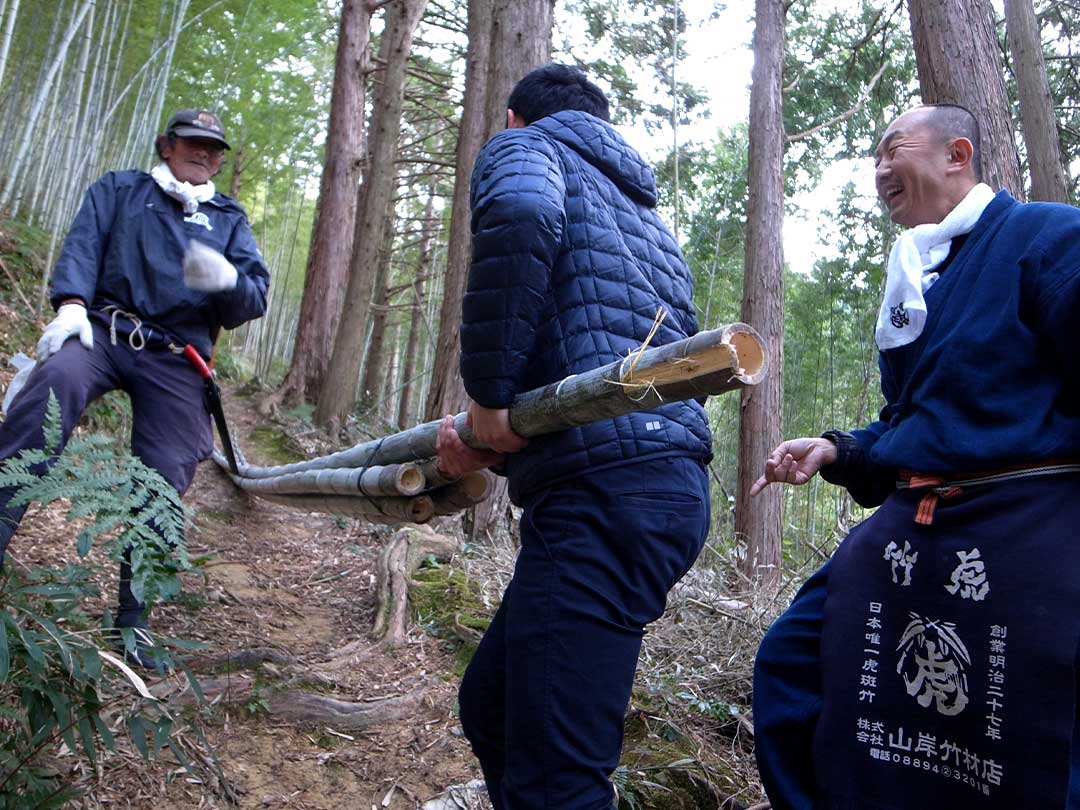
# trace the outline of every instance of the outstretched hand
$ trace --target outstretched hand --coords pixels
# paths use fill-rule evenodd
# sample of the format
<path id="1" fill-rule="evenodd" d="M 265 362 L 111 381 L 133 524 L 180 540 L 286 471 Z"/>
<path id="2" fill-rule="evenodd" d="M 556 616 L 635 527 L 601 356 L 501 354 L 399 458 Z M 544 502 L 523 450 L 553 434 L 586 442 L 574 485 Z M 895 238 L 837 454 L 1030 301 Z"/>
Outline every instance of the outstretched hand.
<path id="1" fill-rule="evenodd" d="M 807 483 L 822 467 L 835 462 L 838 456 L 836 447 L 829 439 L 817 438 L 802 438 L 782 442 L 772 453 L 765 463 L 765 472 L 751 487 L 750 496 L 757 496 L 768 484 L 777 482 L 799 485 Z"/>

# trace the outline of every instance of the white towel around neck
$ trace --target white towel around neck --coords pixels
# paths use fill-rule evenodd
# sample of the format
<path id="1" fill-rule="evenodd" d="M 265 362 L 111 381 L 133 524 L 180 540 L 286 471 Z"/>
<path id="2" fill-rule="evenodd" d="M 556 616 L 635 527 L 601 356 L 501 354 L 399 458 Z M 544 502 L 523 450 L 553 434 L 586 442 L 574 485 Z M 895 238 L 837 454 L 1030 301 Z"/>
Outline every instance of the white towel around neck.
<path id="1" fill-rule="evenodd" d="M 160 162 L 149 173 L 162 190 L 171 197 L 181 202 L 185 214 L 190 215 L 197 211 L 199 203 L 208 201 L 215 195 L 215 187 L 212 181 L 196 186 L 177 180 L 166 163 Z"/>
<path id="2" fill-rule="evenodd" d="M 878 348 L 883 351 L 909 344 L 920 336 L 926 322 L 927 312 L 924 294 L 940 276 L 935 270 L 949 255 L 952 239 L 957 236 L 970 233 L 995 194 L 989 186 L 981 183 L 974 186 L 965 197 L 940 223 L 918 225 L 902 233 L 893 244 L 888 261 L 886 287 L 877 322 L 875 336 Z"/>

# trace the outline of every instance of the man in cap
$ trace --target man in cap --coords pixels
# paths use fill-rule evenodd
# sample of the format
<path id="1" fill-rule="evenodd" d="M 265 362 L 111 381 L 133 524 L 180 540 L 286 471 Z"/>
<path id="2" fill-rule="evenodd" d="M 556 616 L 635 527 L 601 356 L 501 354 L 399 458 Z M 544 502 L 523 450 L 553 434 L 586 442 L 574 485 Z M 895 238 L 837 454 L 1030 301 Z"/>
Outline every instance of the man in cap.
<path id="1" fill-rule="evenodd" d="M 265 313 L 269 276 L 241 205 L 216 191 L 211 178 L 219 172 L 228 144 L 220 118 L 206 110 L 183 109 L 172 116 L 154 145 L 160 161 L 149 173 L 135 170 L 110 172 L 89 187 L 51 275 L 50 300 L 57 313 L 37 343 L 37 365 L 0 425 L 0 459 L 8 459 L 23 450 L 43 447 L 42 423 L 51 391 L 61 406 L 63 440 L 65 444 L 87 404 L 108 391 L 122 388 L 130 397 L 133 412 L 131 451 L 183 494 L 190 484 L 197 464 L 211 453 L 213 442 L 202 377 L 179 352 L 189 343 L 207 361 L 218 330 L 234 328 Z M 130 564 L 122 563 L 116 627 L 146 628 L 145 606 L 132 595 Z M 0 560 L 26 508 L 9 505 L 13 490 L 0 490 Z M 137 658 L 146 667 L 154 664 L 142 645 Z"/>

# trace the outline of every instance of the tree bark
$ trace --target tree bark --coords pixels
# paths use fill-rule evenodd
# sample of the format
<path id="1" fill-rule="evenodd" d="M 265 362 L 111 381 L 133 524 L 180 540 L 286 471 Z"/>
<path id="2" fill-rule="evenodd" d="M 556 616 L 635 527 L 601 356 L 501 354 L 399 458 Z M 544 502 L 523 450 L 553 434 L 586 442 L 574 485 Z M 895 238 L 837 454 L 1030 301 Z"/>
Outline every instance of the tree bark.
<path id="1" fill-rule="evenodd" d="M 495 0 L 492 21 L 491 50 L 488 71 L 485 119 L 487 123 L 484 140 L 505 127 L 507 102 L 514 85 L 530 71 L 550 61 L 554 0 Z"/>
<path id="2" fill-rule="evenodd" d="M 383 393 L 383 380 L 393 381 L 386 373 L 386 331 L 389 317 L 387 292 L 390 278 L 395 226 L 394 208 L 392 202 L 386 213 L 383 235 L 378 253 L 377 268 L 373 284 L 372 309 L 370 319 L 370 336 L 364 361 L 363 381 L 360 388 L 360 399 L 365 405 L 375 407 Z"/>
<path id="3" fill-rule="evenodd" d="M 380 62 L 384 67 L 373 110 L 369 171 L 361 191 L 343 311 L 326 375 L 320 390 L 315 416 L 316 423 L 325 427 L 340 426 L 351 409 L 358 378 L 364 334 L 369 314 L 374 279 L 387 210 L 396 180 L 394 168 L 400 130 L 406 70 L 415 31 L 426 5 L 426 0 L 398 0 L 386 6 L 386 17 L 380 45 Z"/>
<path id="4" fill-rule="evenodd" d="M 909 0 L 908 4 L 921 93 L 924 103 L 953 103 L 963 105 L 975 115 L 981 127 L 983 181 L 995 190 L 1005 188 L 1019 200 L 1024 196 L 1012 126 L 1012 121 L 989 0 Z"/>
<path id="5" fill-rule="evenodd" d="M 431 267 L 432 246 L 436 222 L 434 215 L 434 188 L 429 194 L 422 231 L 418 265 L 413 285 L 413 301 L 410 317 L 409 333 L 403 362 L 401 391 L 397 419 L 399 430 L 411 426 L 412 396 L 415 386 L 412 379 L 415 373 L 420 334 L 423 325 L 422 318 L 425 283 L 425 278 Z"/>
<path id="6" fill-rule="evenodd" d="M 495 0 L 492 19 L 491 40 L 486 88 L 484 141 L 506 126 L 507 101 L 514 85 L 530 71 L 550 61 L 554 0 Z M 487 534 L 488 530 L 505 511 L 509 501 L 506 478 L 498 477 L 492 496 L 476 506 L 472 514 L 470 535 L 474 542 Z M 460 313 L 456 323 L 460 324 Z"/>
<path id="7" fill-rule="evenodd" d="M 229 196 L 235 200 L 239 198 L 242 186 L 242 179 L 243 173 L 246 167 L 246 155 L 244 147 L 241 143 L 235 149 L 231 160 L 232 166 L 232 173 L 229 186 Z"/>
<path id="8" fill-rule="evenodd" d="M 453 538 L 436 533 L 427 527 L 405 527 L 396 532 L 386 543 L 378 559 L 377 578 L 377 600 L 378 608 L 373 630 L 375 636 L 393 649 L 405 644 L 408 628 L 408 596 L 409 588 L 420 565 L 431 556 L 448 561 L 461 552 L 460 542 Z"/>
<path id="9" fill-rule="evenodd" d="M 367 0 L 343 0 L 329 123 L 318 207 L 308 259 L 297 334 L 290 366 L 278 396 L 292 401 L 311 400 L 321 388 L 332 350 L 337 325 L 340 318 L 355 225 L 357 198 L 365 145 L 364 111 L 367 73 L 370 62 L 370 27 L 372 8 Z"/>
<path id="10" fill-rule="evenodd" d="M 784 288 L 782 239 L 784 190 L 782 172 L 784 141 L 782 99 L 785 38 L 785 8 L 783 0 L 755 0 L 754 63 L 751 90 L 749 131 L 748 200 L 742 318 L 760 333 L 768 351 L 769 374 L 761 384 L 742 391 L 735 531 L 738 541 L 746 546 L 740 569 L 752 584 L 773 587 L 779 580 L 782 543 L 782 487 L 768 487 L 751 503 L 749 491 L 770 451 L 782 441 Z"/>
<path id="11" fill-rule="evenodd" d="M 466 395 L 459 371 L 460 346 L 459 339 L 463 300 L 471 257 L 470 207 L 469 190 L 471 176 L 477 154 L 486 137 L 485 108 L 491 46 L 493 0 L 468 0 L 468 43 L 466 55 L 465 88 L 456 155 L 456 170 L 451 212 L 448 250 L 439 320 L 440 326 L 432 368 L 425 418 L 428 422 L 448 413 L 456 413 L 465 407 Z"/>
<path id="12" fill-rule="evenodd" d="M 1026 147 L 1031 183 L 1031 199 L 1036 200 L 1070 203 L 1061 155 L 1057 123 L 1047 75 L 1037 19 L 1031 0 L 1005 0 L 1005 7 L 1008 43 L 1016 75 L 1021 115 L 1021 126 Z"/>

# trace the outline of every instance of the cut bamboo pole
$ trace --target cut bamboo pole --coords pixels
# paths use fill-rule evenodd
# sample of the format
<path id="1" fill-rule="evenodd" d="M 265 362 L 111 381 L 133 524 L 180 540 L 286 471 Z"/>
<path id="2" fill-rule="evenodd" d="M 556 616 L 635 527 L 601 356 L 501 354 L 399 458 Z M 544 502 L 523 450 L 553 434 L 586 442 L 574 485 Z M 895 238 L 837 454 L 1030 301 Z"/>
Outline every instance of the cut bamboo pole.
<path id="1" fill-rule="evenodd" d="M 481 472 L 474 472 L 442 488 L 429 493 L 434 503 L 434 515 L 451 515 L 474 506 L 487 498 L 491 491 L 493 484 L 491 475 Z"/>
<path id="2" fill-rule="evenodd" d="M 646 411 L 668 402 L 715 395 L 759 383 L 767 372 L 766 350 L 761 339 L 751 327 L 737 323 L 656 348 L 632 352 L 627 358 L 517 396 L 510 410 L 510 423 L 515 432 L 525 437 L 546 434 L 637 411 Z M 373 466 L 410 462 L 436 456 L 435 442 L 440 422 L 436 420 L 335 453 L 298 463 L 268 467 L 239 464 L 239 475 L 244 478 L 269 478 L 311 470 Z M 464 414 L 458 414 L 453 422 L 464 443 L 479 449 L 487 449 L 473 435 Z M 226 468 L 225 458 L 215 452 L 215 461 Z"/>
<path id="3" fill-rule="evenodd" d="M 306 471 L 268 478 L 252 479 L 230 474 L 236 485 L 254 494 L 305 495 L 319 494 L 355 496 L 359 494 L 376 497 L 395 496 L 413 496 L 429 488 L 419 467 L 414 464 L 397 464 L 360 469 L 342 468 Z"/>
<path id="4" fill-rule="evenodd" d="M 399 497 L 389 497 L 369 498 L 362 495 L 329 495 L 267 494 L 259 493 L 258 498 L 300 510 L 357 517 L 361 517 L 371 522 L 399 523 L 404 522 L 422 524 L 430 520 L 435 514 L 434 500 L 429 495 L 419 495 L 411 498 Z"/>
<path id="5" fill-rule="evenodd" d="M 417 462 L 418 468 L 425 480 L 425 490 L 431 490 L 443 487 L 454 483 L 460 479 L 447 475 L 438 468 L 438 458 L 429 458 Z"/>

